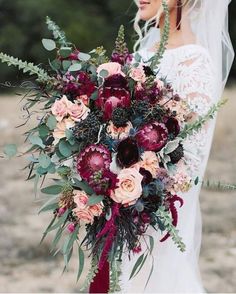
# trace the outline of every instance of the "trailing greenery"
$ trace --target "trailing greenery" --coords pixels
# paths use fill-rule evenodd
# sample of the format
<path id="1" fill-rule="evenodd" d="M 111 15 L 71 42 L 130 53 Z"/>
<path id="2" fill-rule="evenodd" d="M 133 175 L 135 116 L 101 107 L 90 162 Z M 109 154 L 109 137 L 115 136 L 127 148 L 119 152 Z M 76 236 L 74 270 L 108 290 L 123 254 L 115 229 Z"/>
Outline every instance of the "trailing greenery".
<path id="1" fill-rule="evenodd" d="M 199 131 L 203 126 L 209 119 L 213 119 L 215 114 L 227 101 L 228 100 L 222 99 L 217 103 L 212 106 L 209 110 L 206 115 L 202 116 L 199 117 L 195 122 L 187 124 L 185 126 L 178 136 L 179 137 L 183 139 L 184 139 L 188 136 L 193 134 L 195 130 L 196 131 Z"/>
<path id="2" fill-rule="evenodd" d="M 87 290 L 87 289 L 89 286 L 93 281 L 93 280 L 98 272 L 98 259 L 94 256 L 91 261 L 90 269 L 87 275 L 84 283 L 81 289 L 80 290 L 82 291 Z"/>
<path id="3" fill-rule="evenodd" d="M 168 232 L 179 249 L 183 252 L 185 251 L 185 245 L 182 240 L 182 238 L 178 235 L 179 231 L 176 228 L 172 223 L 173 220 L 170 215 L 168 211 L 166 211 L 165 207 L 161 206 L 160 206 L 156 213 L 156 214 L 160 219 L 160 220 L 163 224 L 165 228 Z"/>
<path id="4" fill-rule="evenodd" d="M 31 75 L 36 75 L 37 77 L 37 79 L 35 79 L 39 82 L 46 83 L 48 83 L 53 80 L 52 79 L 47 73 L 46 71 L 38 66 L 34 65 L 33 63 L 29 63 L 21 60 L 0 52 L 0 59 L 3 63 L 7 63 L 9 67 L 10 66 L 14 66 L 17 67 L 25 73 L 29 73 Z"/>
<path id="5" fill-rule="evenodd" d="M 119 285 L 119 278 L 121 274 L 121 261 L 115 259 L 114 262 L 110 263 L 110 284 L 109 293 L 120 292 L 121 290 L 120 286 Z"/>

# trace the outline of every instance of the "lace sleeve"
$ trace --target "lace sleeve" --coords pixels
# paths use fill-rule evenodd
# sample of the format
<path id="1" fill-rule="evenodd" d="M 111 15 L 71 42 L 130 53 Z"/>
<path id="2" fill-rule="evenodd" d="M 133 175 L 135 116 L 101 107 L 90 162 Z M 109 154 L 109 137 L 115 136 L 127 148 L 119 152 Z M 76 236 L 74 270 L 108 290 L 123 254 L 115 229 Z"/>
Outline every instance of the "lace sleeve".
<path id="1" fill-rule="evenodd" d="M 169 69 L 172 68 L 171 75 L 169 73 L 166 77 L 171 77 L 171 82 L 176 93 L 178 93 L 188 104 L 190 108 L 196 115 L 196 117 L 206 114 L 211 106 L 214 102 L 215 95 L 214 94 L 214 73 L 210 57 L 205 49 L 201 48 L 194 48 L 195 50 L 176 52 L 177 56 L 172 56 L 172 67 L 169 63 Z M 202 168 L 204 162 L 208 156 L 212 134 L 213 126 L 210 121 L 204 128 L 190 136 L 187 139 L 184 143 L 185 152 L 190 174 L 193 176 L 199 175 L 199 169 Z"/>

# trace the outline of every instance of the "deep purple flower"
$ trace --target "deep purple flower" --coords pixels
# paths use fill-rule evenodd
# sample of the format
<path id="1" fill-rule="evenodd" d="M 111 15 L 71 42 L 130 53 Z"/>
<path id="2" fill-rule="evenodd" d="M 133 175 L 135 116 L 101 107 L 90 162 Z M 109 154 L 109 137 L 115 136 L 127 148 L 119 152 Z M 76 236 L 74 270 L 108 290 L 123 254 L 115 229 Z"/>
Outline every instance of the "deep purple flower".
<path id="1" fill-rule="evenodd" d="M 173 117 L 169 117 L 164 120 L 169 133 L 174 135 L 175 137 L 179 134 L 180 130 L 180 126 L 178 121 L 177 119 Z"/>
<path id="2" fill-rule="evenodd" d="M 114 62 L 116 62 L 122 65 L 126 64 L 124 63 L 129 63 L 131 62 L 133 58 L 132 54 L 129 54 L 128 52 L 125 54 L 120 54 L 116 52 L 113 52 L 111 57 L 111 61 Z"/>
<path id="3" fill-rule="evenodd" d="M 84 180 L 89 181 L 90 177 L 91 176 L 96 172 L 104 170 L 109 170 L 110 165 L 111 161 L 111 156 L 110 152 L 107 148 L 102 145 L 98 145 L 92 144 L 85 148 L 78 157 L 77 162 L 77 170 L 80 175 Z"/>
<path id="4" fill-rule="evenodd" d="M 164 124 L 156 122 L 152 122 L 152 123 L 147 124 L 140 128 L 136 135 L 136 138 L 139 145 L 141 147 L 146 151 L 159 151 L 166 145 L 168 138 L 168 130 Z"/>
<path id="5" fill-rule="evenodd" d="M 151 173 L 147 170 L 141 167 L 139 170 L 139 172 L 143 177 L 142 184 L 146 185 L 150 183 L 151 182 L 153 178 Z"/>
<path id="6" fill-rule="evenodd" d="M 160 90 L 156 83 L 155 83 L 150 87 L 146 87 L 143 83 L 141 88 L 139 85 L 135 90 L 135 91 L 134 95 L 136 100 L 143 100 L 147 101 L 152 104 L 154 104 L 159 100 L 160 94 Z"/>
<path id="7" fill-rule="evenodd" d="M 133 138 L 128 137 L 128 138 L 123 140 L 118 144 L 117 151 L 117 162 L 120 166 L 125 167 L 127 168 L 136 163 L 139 161 L 139 149 L 136 140 Z"/>

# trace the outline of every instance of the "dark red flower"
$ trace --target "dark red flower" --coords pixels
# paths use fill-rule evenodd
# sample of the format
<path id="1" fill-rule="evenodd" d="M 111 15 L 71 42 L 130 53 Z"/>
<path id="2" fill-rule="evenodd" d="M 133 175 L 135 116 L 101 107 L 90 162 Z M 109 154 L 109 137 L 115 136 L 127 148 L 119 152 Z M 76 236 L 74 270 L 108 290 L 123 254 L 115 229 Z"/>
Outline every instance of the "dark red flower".
<path id="1" fill-rule="evenodd" d="M 76 77 L 75 77 L 70 74 L 65 75 L 63 89 L 63 94 L 69 95 L 67 94 L 69 94 L 75 98 L 78 96 L 87 95 L 89 98 L 96 89 L 96 88 L 95 84 L 91 81 L 89 74 L 88 74 L 85 72 L 79 72 Z"/>
<path id="2" fill-rule="evenodd" d="M 133 138 L 128 138 L 123 140 L 118 144 L 117 151 L 117 162 L 120 166 L 125 167 L 127 168 L 136 163 L 139 161 L 139 149 L 136 140 Z"/>
<path id="3" fill-rule="evenodd" d="M 128 52 L 125 54 L 120 54 L 114 51 L 112 54 L 111 59 L 112 62 L 116 62 L 122 65 L 126 64 L 124 63 L 129 63 L 131 62 L 133 58 L 132 54 L 129 54 Z"/>
<path id="4" fill-rule="evenodd" d="M 152 104 L 154 104 L 159 100 L 160 90 L 156 83 L 154 83 L 151 87 L 147 87 L 143 84 L 142 83 L 142 87 L 138 86 L 136 87 L 134 95 L 136 100 L 143 100 L 147 101 Z"/>
<path id="5" fill-rule="evenodd" d="M 99 95 L 98 98 L 95 102 L 97 107 L 102 109 L 103 111 L 103 116 L 104 120 L 108 120 L 111 119 L 113 110 L 118 107 L 130 107 L 131 100 L 130 97 L 130 93 L 126 90 L 121 88 L 117 88 L 105 87 L 107 88 L 103 88 L 99 91 Z"/>
<path id="6" fill-rule="evenodd" d="M 141 218 L 144 224 L 149 224 L 151 222 L 151 218 L 150 217 L 146 212 L 142 212 L 141 214 Z"/>
<path id="7" fill-rule="evenodd" d="M 115 174 L 108 170 L 102 170 L 101 172 L 99 171 L 93 174 L 90 178 L 88 182 L 91 187 L 92 187 L 96 194 L 100 194 L 108 196 L 110 196 L 111 192 L 117 188 L 117 185 L 119 181 L 116 174 Z"/>
<path id="8" fill-rule="evenodd" d="M 147 124 L 142 127 L 139 130 L 136 135 L 136 138 L 139 145 L 141 147 L 146 151 L 159 151 L 166 145 L 168 138 L 168 130 L 164 124 L 156 122 L 152 122 L 152 123 Z"/>
<path id="9" fill-rule="evenodd" d="M 111 161 L 111 156 L 110 152 L 105 146 L 92 144 L 85 148 L 80 154 L 77 159 L 77 170 L 80 175 L 84 180 L 89 181 L 90 177 L 91 176 L 98 171 L 109 170 L 110 165 Z"/>
<path id="10" fill-rule="evenodd" d="M 146 185 L 150 183 L 151 182 L 153 178 L 151 173 L 147 170 L 141 167 L 139 170 L 139 172 L 143 177 L 142 184 Z"/>
<path id="11" fill-rule="evenodd" d="M 116 75 L 112 75 L 105 79 L 104 83 L 104 87 L 121 88 L 128 89 L 128 83 L 126 78 L 120 74 L 114 74 Z"/>
<path id="12" fill-rule="evenodd" d="M 169 117 L 164 120 L 169 133 L 174 135 L 175 137 L 179 134 L 180 130 L 180 126 L 178 121 L 177 119 L 173 117 Z"/>

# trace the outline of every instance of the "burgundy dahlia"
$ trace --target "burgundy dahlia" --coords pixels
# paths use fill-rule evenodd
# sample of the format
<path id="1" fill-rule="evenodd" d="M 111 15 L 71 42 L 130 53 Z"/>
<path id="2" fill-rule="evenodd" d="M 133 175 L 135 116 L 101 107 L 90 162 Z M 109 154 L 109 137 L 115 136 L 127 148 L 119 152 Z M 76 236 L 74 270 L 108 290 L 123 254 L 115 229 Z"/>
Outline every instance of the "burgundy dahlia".
<path id="1" fill-rule="evenodd" d="M 105 146 L 101 145 L 99 145 L 91 144 L 83 150 L 77 159 L 77 170 L 80 175 L 84 180 L 89 181 L 90 177 L 95 173 L 99 171 L 108 170 L 109 170 L 110 165 L 111 161 L 111 156 L 110 152 Z"/>
<path id="2" fill-rule="evenodd" d="M 180 127 L 179 123 L 177 119 L 173 117 L 170 117 L 165 119 L 165 124 L 168 130 L 168 132 L 176 137 L 179 133 L 180 131 Z"/>
<path id="3" fill-rule="evenodd" d="M 117 155 L 116 160 L 117 158 L 117 163 L 122 167 L 129 167 L 139 161 L 139 149 L 137 143 L 135 139 L 129 137 L 129 138 L 122 140 L 119 144 L 117 148 Z"/>
<path id="4" fill-rule="evenodd" d="M 136 138 L 139 145 L 141 147 L 146 151 L 159 151 L 166 145 L 168 138 L 168 130 L 164 124 L 156 122 L 152 122 L 152 123 L 147 124 L 142 127 L 139 130 L 136 135 Z"/>
<path id="5" fill-rule="evenodd" d="M 145 185 L 149 184 L 153 179 L 152 174 L 147 170 L 141 167 L 139 170 L 139 172 L 143 177 L 142 184 Z"/>
<path id="6" fill-rule="evenodd" d="M 104 120 L 108 120 L 111 119 L 113 110 L 118 107 L 130 107 L 131 100 L 130 95 L 130 93 L 126 90 L 121 88 L 117 88 L 105 87 L 107 88 L 102 88 L 99 92 L 99 96 L 95 103 L 97 107 L 102 109 L 103 111 L 103 116 Z"/>

